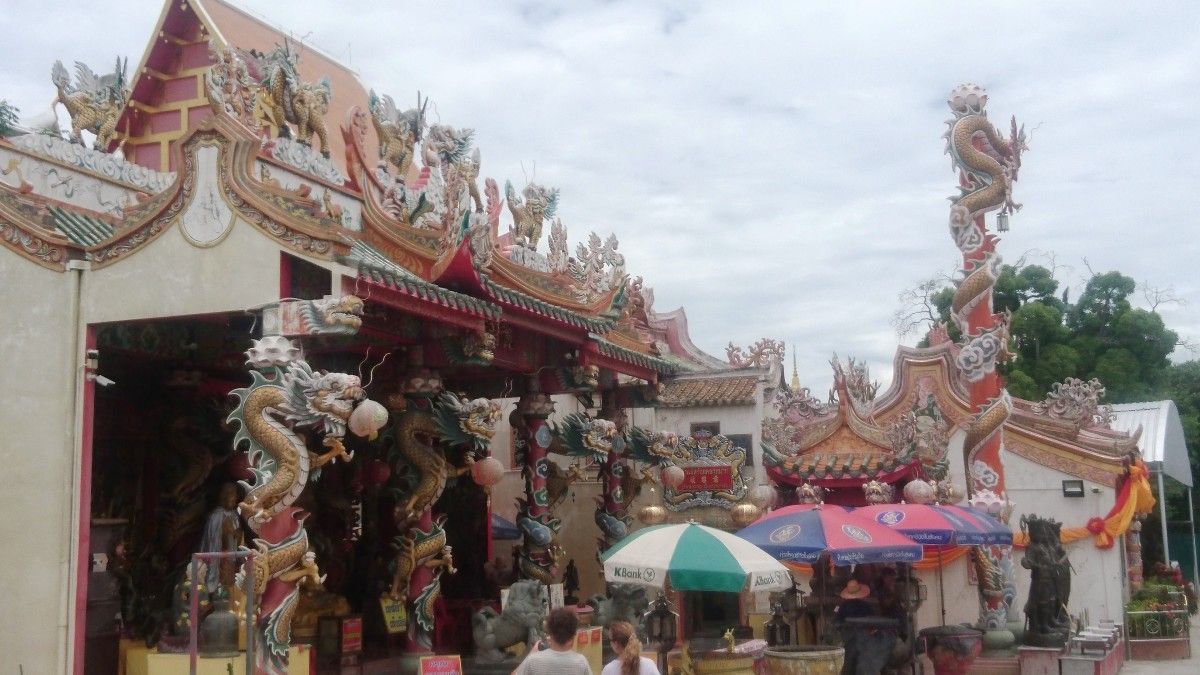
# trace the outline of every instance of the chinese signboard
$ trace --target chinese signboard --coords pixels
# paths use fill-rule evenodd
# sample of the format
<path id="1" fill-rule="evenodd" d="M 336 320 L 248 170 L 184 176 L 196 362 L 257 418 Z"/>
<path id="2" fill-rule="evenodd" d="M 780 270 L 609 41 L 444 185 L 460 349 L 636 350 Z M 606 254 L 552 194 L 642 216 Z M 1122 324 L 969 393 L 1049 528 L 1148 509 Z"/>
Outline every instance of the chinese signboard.
<path id="1" fill-rule="evenodd" d="M 675 489 L 679 492 L 689 492 L 719 490 L 731 490 L 734 485 L 733 467 L 729 465 L 722 465 L 718 466 L 683 466 L 684 479 Z"/>

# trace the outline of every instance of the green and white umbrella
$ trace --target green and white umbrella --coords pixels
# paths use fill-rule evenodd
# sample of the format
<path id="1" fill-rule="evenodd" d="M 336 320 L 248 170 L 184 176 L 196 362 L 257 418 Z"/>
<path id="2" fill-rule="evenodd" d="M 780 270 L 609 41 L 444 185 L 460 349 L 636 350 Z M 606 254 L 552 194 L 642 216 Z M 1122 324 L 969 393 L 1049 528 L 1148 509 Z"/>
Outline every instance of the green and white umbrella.
<path id="1" fill-rule="evenodd" d="M 671 588 L 681 591 L 715 591 L 736 593 L 743 591 L 777 591 L 791 588 L 792 578 L 786 567 L 761 549 L 736 535 L 694 523 L 651 526 L 634 532 L 607 551 L 602 557 L 605 579 L 609 582 L 638 584 L 662 589 L 668 580 Z"/>

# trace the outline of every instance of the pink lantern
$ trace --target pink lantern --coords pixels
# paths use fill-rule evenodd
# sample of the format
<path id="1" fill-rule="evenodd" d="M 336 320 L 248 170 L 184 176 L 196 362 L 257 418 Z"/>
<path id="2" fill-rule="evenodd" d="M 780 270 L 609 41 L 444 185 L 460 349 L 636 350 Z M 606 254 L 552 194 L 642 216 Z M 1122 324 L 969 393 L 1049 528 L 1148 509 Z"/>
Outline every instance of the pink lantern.
<path id="1" fill-rule="evenodd" d="M 349 428 L 355 435 L 373 440 L 376 436 L 378 431 L 386 425 L 388 420 L 388 412 L 384 406 L 370 399 L 365 399 L 356 406 L 348 421 Z"/>
<path id="2" fill-rule="evenodd" d="M 661 469 L 661 476 L 663 484 L 673 489 L 677 488 L 683 481 L 685 477 L 684 471 L 681 467 L 674 465 L 670 465 Z"/>
<path id="3" fill-rule="evenodd" d="M 489 456 L 475 462 L 471 468 L 471 474 L 474 482 L 484 488 L 488 488 L 499 482 L 503 477 L 505 470 L 503 464 L 493 457 Z"/>

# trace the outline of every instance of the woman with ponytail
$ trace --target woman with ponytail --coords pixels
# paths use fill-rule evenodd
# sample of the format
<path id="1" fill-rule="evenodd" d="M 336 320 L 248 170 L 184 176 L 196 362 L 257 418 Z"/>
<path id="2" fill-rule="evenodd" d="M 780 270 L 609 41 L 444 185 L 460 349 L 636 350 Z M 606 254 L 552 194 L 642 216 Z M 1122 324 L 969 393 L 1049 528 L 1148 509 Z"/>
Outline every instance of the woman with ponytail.
<path id="1" fill-rule="evenodd" d="M 608 628 L 611 647 L 616 658 L 605 666 L 601 675 L 661 675 L 654 661 L 641 655 L 642 646 L 632 626 L 629 622 L 617 620 L 610 623 Z"/>

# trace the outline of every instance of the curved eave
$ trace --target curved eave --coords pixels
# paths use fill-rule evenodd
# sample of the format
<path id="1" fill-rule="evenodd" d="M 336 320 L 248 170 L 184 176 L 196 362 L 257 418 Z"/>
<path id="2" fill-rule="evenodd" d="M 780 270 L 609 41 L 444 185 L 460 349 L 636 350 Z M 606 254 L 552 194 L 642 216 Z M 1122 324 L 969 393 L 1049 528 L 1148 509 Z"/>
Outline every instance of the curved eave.
<path id="1" fill-rule="evenodd" d="M 397 292 L 406 298 L 439 306 L 468 316 L 490 321 L 498 320 L 503 312 L 499 306 L 477 298 L 450 290 L 420 279 L 397 268 L 389 268 L 359 260 L 357 265 L 359 278 L 371 283 L 380 285 Z"/>
<path id="2" fill-rule="evenodd" d="M 662 359 L 634 351 L 598 337 L 593 337 L 592 341 L 596 346 L 600 354 L 613 359 L 651 371 L 660 375 L 672 375 L 678 372 L 676 366 Z"/>
<path id="3" fill-rule="evenodd" d="M 582 331 L 601 334 L 610 331 L 616 323 L 611 319 L 587 316 L 553 304 L 508 287 L 499 284 L 492 280 L 489 275 L 480 275 L 481 286 L 488 298 L 503 306 L 508 307 Z"/>
<path id="4" fill-rule="evenodd" d="M 507 258 L 498 249 L 493 251 L 488 273 L 495 283 L 548 305 L 555 306 L 580 315 L 589 316 L 600 316 L 611 312 L 618 297 L 625 289 L 628 282 L 624 280 L 596 298 L 590 303 L 579 302 L 572 294 L 567 282 L 559 275 L 552 275 L 525 267 Z"/>
<path id="5" fill-rule="evenodd" d="M 855 468 L 853 463 L 856 458 L 851 454 L 844 457 L 835 457 L 833 463 L 824 458 L 815 458 L 816 462 L 808 463 L 794 457 L 795 462 L 785 462 L 767 466 L 766 470 L 770 479 L 777 483 L 795 486 L 805 483 L 811 483 L 831 488 L 860 486 L 864 481 L 873 480 L 891 484 L 909 475 L 915 475 L 919 459 L 906 463 L 899 463 L 881 458 L 876 466 L 864 465 Z"/>

